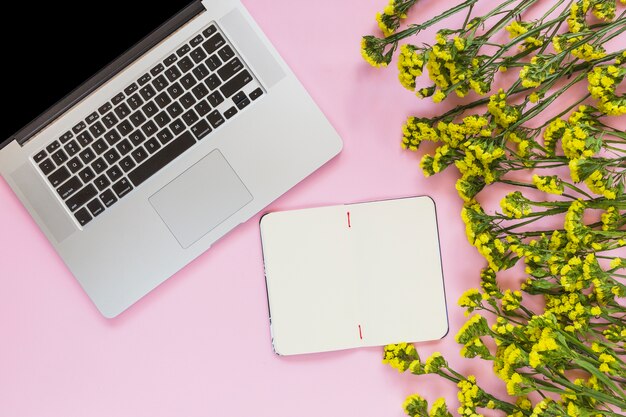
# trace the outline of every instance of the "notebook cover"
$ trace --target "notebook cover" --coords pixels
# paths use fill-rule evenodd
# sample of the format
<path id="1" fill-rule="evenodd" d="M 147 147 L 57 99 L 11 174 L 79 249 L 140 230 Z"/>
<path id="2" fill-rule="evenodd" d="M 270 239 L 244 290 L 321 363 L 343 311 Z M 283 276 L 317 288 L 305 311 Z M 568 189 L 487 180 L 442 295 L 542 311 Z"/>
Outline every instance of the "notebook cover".
<path id="1" fill-rule="evenodd" d="M 262 217 L 261 228 L 273 347 L 277 354 L 288 355 L 328 351 L 401 342 L 417 342 L 442 338 L 448 332 L 448 326 L 435 206 L 430 197 L 412 197 L 400 199 L 270 213 Z"/>

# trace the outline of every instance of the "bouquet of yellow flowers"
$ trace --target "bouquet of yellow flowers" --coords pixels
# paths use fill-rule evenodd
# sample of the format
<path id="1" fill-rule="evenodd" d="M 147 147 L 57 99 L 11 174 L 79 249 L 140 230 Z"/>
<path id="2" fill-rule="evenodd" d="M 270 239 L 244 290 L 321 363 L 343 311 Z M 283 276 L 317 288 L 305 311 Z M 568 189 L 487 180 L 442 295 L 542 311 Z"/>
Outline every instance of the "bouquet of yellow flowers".
<path id="1" fill-rule="evenodd" d="M 480 274 L 481 289 L 469 289 L 458 301 L 470 317 L 455 336 L 464 357 L 489 361 L 511 397 L 499 398 L 482 389 L 473 375 L 461 375 L 437 352 L 423 362 L 412 344 L 387 345 L 383 361 L 401 372 L 438 375 L 458 385 L 459 415 L 472 417 L 494 410 L 505 416 L 623 416 L 626 409 L 626 290 L 624 269 L 626 265 L 626 131 L 617 127 L 619 116 L 626 114 L 626 95 L 623 88 L 626 74 L 626 49 L 607 51 L 609 45 L 625 45 L 626 0 L 576 0 L 556 2 L 533 0 L 504 0 L 484 15 L 474 16 L 474 9 L 479 0 L 466 0 L 430 20 L 399 29 L 418 0 L 392 0 L 376 18 L 384 37 L 364 36 L 360 47 L 364 59 L 374 67 L 387 67 L 396 55 L 399 83 L 422 99 L 429 97 L 436 103 L 445 101 L 453 94 L 461 98 L 476 97 L 434 117 L 409 117 L 402 129 L 402 147 L 415 152 L 425 140 L 436 144 L 435 153 L 422 156 L 420 165 L 426 176 L 434 175 L 453 165 L 461 172 L 455 188 L 465 204 L 461 214 L 469 241 L 487 261 Z M 405 400 L 404 409 L 409 416 L 451 417 L 445 398 L 436 399 L 430 407 L 425 399 L 416 393 Z M 456 13 L 466 14 L 461 27 L 437 31 L 434 45 L 400 43 Z M 495 210 L 481 206 L 479 192 L 497 182 L 511 188 Z M 497 273 L 522 264 L 526 279 L 520 288 L 502 289 Z M 498 88 L 498 73 L 516 70 L 519 75 L 510 85 Z M 524 19 L 530 7 L 545 4 L 545 14 L 529 21 Z M 537 127 L 536 116 L 556 106 L 558 113 Z M 493 41 L 498 33 L 508 32 L 508 43 Z M 425 72 L 430 82 L 420 83 Z M 558 222 L 557 228 L 544 226 Z"/>

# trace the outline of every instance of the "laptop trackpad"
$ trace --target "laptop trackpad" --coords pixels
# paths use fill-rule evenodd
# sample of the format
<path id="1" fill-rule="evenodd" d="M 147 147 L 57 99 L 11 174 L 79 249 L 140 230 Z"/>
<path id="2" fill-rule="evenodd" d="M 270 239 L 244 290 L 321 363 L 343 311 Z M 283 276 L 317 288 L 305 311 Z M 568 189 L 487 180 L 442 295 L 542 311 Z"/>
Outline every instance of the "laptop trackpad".
<path id="1" fill-rule="evenodd" d="M 184 249 L 189 247 L 251 201 L 252 196 L 219 150 L 215 150 L 156 193 L 149 199 L 152 205 Z"/>

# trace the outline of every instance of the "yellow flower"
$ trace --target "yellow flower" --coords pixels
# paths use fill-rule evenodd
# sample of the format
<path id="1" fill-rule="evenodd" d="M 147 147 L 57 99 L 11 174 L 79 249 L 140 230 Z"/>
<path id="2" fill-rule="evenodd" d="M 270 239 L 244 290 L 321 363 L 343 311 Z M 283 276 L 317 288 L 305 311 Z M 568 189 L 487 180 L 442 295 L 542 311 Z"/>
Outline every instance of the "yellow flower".
<path id="1" fill-rule="evenodd" d="M 406 398 L 403 404 L 403 408 L 407 414 L 411 417 L 419 417 L 427 415 L 427 409 L 428 403 L 424 398 L 417 394 L 414 394 Z"/>
<path id="2" fill-rule="evenodd" d="M 386 67 L 388 64 L 383 56 L 383 51 L 384 45 L 376 38 L 372 36 L 364 36 L 361 41 L 361 54 L 364 60 L 374 67 Z"/>
<path id="3" fill-rule="evenodd" d="M 505 27 L 505 30 L 509 32 L 510 39 L 514 39 L 528 32 L 528 28 L 529 24 L 523 22 L 519 22 L 515 20 Z"/>
<path id="4" fill-rule="evenodd" d="M 412 45 L 404 44 L 406 45 L 401 46 L 397 64 L 399 72 L 398 78 L 402 86 L 411 91 L 414 91 L 416 86 L 416 78 L 422 75 L 422 71 L 424 64 L 424 59 L 423 54 L 418 53 L 416 48 Z"/>
<path id="5" fill-rule="evenodd" d="M 533 175 L 533 184 L 541 191 L 543 191 L 549 194 L 554 194 L 559 195 L 563 194 L 564 190 L 563 182 L 556 176 L 545 176 Z"/>
<path id="6" fill-rule="evenodd" d="M 442 101 L 446 98 L 446 96 L 444 92 L 440 90 L 437 90 L 433 96 L 432 100 L 434 101 L 432 102 L 438 103 Z"/>
<path id="7" fill-rule="evenodd" d="M 611 269 L 615 269 L 621 266 L 622 264 L 622 259 L 618 257 L 614 258 L 613 258 L 610 263 L 610 267 Z"/>

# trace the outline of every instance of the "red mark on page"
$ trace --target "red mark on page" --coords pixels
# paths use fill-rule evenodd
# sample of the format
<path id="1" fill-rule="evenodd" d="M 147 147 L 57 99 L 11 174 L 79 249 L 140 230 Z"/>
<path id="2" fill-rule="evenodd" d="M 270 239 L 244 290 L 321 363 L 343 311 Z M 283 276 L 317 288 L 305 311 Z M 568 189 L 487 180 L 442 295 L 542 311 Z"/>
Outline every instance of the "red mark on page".
<path id="1" fill-rule="evenodd" d="M 361 340 L 363 339 L 361 326 L 360 324 L 358 325 L 359 331 L 359 335 Z"/>
<path id="2" fill-rule="evenodd" d="M 351 228 L 351 225 L 350 212 L 347 212 L 347 219 L 348 227 Z"/>

